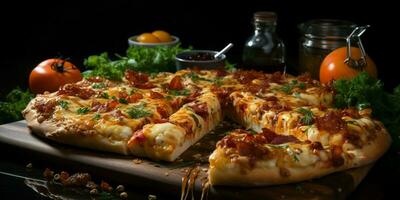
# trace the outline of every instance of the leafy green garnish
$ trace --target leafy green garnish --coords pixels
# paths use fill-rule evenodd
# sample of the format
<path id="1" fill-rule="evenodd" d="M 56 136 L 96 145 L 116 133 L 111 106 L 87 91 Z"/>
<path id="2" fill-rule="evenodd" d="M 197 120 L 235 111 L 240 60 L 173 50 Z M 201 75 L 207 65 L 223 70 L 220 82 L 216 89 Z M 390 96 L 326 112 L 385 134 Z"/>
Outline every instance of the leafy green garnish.
<path id="1" fill-rule="evenodd" d="M 384 95 L 383 85 L 382 82 L 370 76 L 366 72 L 362 72 L 352 80 L 343 80 L 345 79 L 335 81 L 333 86 L 336 92 L 334 99 L 335 107 L 342 108 L 355 106 L 356 107 L 360 106 L 364 108 L 370 106 L 372 102 L 379 103 L 375 100 L 376 98 L 379 102 L 381 98 L 380 96 Z"/>
<path id="2" fill-rule="evenodd" d="M 92 85 L 93 90 L 94 89 L 98 89 L 105 88 L 106 87 L 104 83 L 96 83 Z"/>
<path id="3" fill-rule="evenodd" d="M 101 117 L 102 116 L 98 113 L 96 113 L 93 118 L 95 120 L 99 120 Z"/>
<path id="4" fill-rule="evenodd" d="M 400 85 L 396 87 L 392 93 L 384 92 L 383 83 L 379 80 L 370 76 L 365 72 L 363 72 L 351 80 L 336 80 L 333 85 L 335 90 L 334 103 L 335 107 L 340 108 L 355 107 L 359 109 L 372 108 L 372 115 L 381 121 L 385 126 L 391 135 L 393 140 L 393 147 L 398 150 L 400 149 Z"/>
<path id="5" fill-rule="evenodd" d="M 236 64 L 229 63 L 226 59 L 225 64 L 225 70 L 228 70 L 226 71 L 232 72 L 236 70 L 235 65 Z"/>
<path id="6" fill-rule="evenodd" d="M 213 81 L 213 83 L 217 86 L 221 86 L 223 83 L 222 79 L 224 78 L 221 77 L 216 77 Z"/>
<path id="7" fill-rule="evenodd" d="M 291 93 L 293 89 L 297 87 L 301 89 L 305 89 L 306 86 L 305 83 L 301 82 L 299 82 L 296 80 L 292 80 L 291 82 L 283 85 L 278 89 L 288 94 L 290 94 Z"/>
<path id="8" fill-rule="evenodd" d="M 66 110 L 67 110 L 69 106 L 69 102 L 61 100 L 59 100 L 58 103 L 60 106 L 62 108 Z"/>
<path id="9" fill-rule="evenodd" d="M 183 90 L 170 90 L 169 89 L 168 94 L 175 96 L 186 96 L 190 95 L 190 90 L 186 89 L 181 89 Z"/>
<path id="10" fill-rule="evenodd" d="M 108 79 L 115 80 L 122 80 L 123 75 L 125 70 L 129 69 L 150 73 L 165 71 L 175 71 L 175 58 L 176 54 L 184 50 L 178 45 L 173 47 L 156 47 L 152 48 L 132 46 L 127 49 L 125 56 L 116 55 L 117 59 L 111 59 L 108 53 L 103 53 L 99 55 L 93 55 L 84 60 L 84 64 L 89 70 L 83 73 L 84 77 L 99 76 L 104 77 Z"/>
<path id="11" fill-rule="evenodd" d="M 103 92 L 100 96 L 100 97 L 105 99 L 109 99 L 109 94 L 105 92 Z"/>
<path id="12" fill-rule="evenodd" d="M 201 77 L 197 74 L 193 72 L 187 74 L 184 76 L 191 78 L 193 82 L 204 81 L 212 82 L 213 81 L 202 77 Z"/>
<path id="13" fill-rule="evenodd" d="M 118 101 L 120 102 L 118 103 L 127 104 L 128 104 L 128 101 L 126 99 L 122 98 L 121 97 Z"/>
<path id="14" fill-rule="evenodd" d="M 292 150 L 293 149 L 287 148 L 287 151 L 290 156 L 291 156 L 294 161 L 299 162 L 299 159 L 297 153 Z"/>
<path id="15" fill-rule="evenodd" d="M 85 114 L 89 112 L 90 110 L 90 108 L 86 107 L 82 107 L 78 109 L 77 112 L 79 114 Z"/>
<path id="16" fill-rule="evenodd" d="M 151 112 L 147 111 L 145 108 L 145 104 L 143 103 L 135 106 L 129 107 L 126 111 L 130 118 L 136 119 L 149 116 L 151 115 Z"/>
<path id="17" fill-rule="evenodd" d="M 26 107 L 29 102 L 34 96 L 33 94 L 29 92 L 29 90 L 24 91 L 17 87 L 17 88 L 13 89 L 10 93 L 8 93 L 4 100 L 5 101 L 0 101 L 0 124 L 6 123 L 14 121 L 20 120 L 23 118 L 21 112 Z"/>
<path id="18" fill-rule="evenodd" d="M 301 123 L 305 125 L 309 125 L 312 124 L 314 115 L 313 116 L 313 112 L 311 110 L 304 108 L 300 108 L 295 111 L 304 115 L 303 116 L 300 120 Z"/>

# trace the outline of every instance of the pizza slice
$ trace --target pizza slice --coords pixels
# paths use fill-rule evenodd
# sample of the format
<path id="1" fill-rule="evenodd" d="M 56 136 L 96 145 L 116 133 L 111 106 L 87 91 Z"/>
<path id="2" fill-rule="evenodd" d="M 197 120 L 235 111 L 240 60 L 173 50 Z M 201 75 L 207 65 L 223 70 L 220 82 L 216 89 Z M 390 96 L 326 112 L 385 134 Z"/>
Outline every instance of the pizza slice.
<path id="1" fill-rule="evenodd" d="M 117 83 L 99 78 L 90 78 L 74 84 L 68 84 L 64 86 L 57 92 L 49 94 L 39 95 L 31 101 L 23 113 L 29 127 L 32 131 L 40 136 L 62 143 L 94 149 L 119 153 L 128 155 L 127 142 L 134 132 L 139 129 L 145 124 L 169 117 L 174 111 L 170 103 L 165 99 L 163 94 L 154 91 L 150 89 L 141 89 L 122 83 Z"/>
<path id="2" fill-rule="evenodd" d="M 176 112 L 170 116 L 167 120 L 145 125 L 142 129 L 134 133 L 128 144 L 129 149 L 132 154 L 143 157 L 148 157 L 157 160 L 173 161 L 188 148 L 195 143 L 210 131 L 214 129 L 216 125 L 218 125 L 222 119 L 221 107 L 217 96 L 207 88 L 202 91 L 202 94 L 193 101 L 184 105 Z"/>
<path id="3" fill-rule="evenodd" d="M 209 170 L 209 180 L 212 185 L 233 185 L 250 187 L 251 186 L 257 186 L 283 184 L 307 180 L 320 177 L 335 172 L 365 165 L 376 161 L 388 148 L 390 144 L 390 137 L 383 128 L 376 132 L 376 137 L 354 148 L 347 147 L 352 145 L 351 140 L 347 140 L 341 145 L 323 145 L 317 141 L 303 140 L 291 135 L 280 135 L 268 129 L 263 129 L 261 133 L 256 134 L 250 131 L 240 130 L 235 130 L 218 142 L 216 149 L 209 158 L 210 165 Z M 363 134 L 361 131 L 357 134 Z"/>

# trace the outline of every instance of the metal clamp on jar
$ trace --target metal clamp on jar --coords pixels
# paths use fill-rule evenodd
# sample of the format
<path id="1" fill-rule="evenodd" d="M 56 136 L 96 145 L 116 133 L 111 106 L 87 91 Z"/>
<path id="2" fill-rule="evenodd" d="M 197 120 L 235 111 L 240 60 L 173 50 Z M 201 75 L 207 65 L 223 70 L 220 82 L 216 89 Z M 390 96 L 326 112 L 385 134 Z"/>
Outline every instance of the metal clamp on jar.
<path id="1" fill-rule="evenodd" d="M 298 71 L 301 73 L 305 72 L 309 72 L 314 79 L 318 79 L 320 66 L 324 58 L 332 51 L 340 47 L 343 47 L 347 45 L 346 40 L 350 33 L 356 28 L 356 24 L 352 22 L 348 21 L 339 20 L 319 19 L 314 19 L 301 24 L 298 27 L 302 35 L 300 42 L 299 51 L 299 62 Z"/>

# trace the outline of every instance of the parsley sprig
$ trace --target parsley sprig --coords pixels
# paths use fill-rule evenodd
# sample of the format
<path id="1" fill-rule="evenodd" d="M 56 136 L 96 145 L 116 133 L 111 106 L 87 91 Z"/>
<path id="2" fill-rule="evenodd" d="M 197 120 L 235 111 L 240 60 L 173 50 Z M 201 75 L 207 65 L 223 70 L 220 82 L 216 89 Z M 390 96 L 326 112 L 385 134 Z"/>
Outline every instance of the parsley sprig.
<path id="1" fill-rule="evenodd" d="M 130 118 L 135 119 L 151 116 L 151 112 L 147 110 L 146 111 L 145 105 L 146 105 L 145 103 L 141 103 L 141 104 L 135 106 L 129 107 L 126 111 Z"/>
<path id="2" fill-rule="evenodd" d="M 304 115 L 303 116 L 300 120 L 301 123 L 305 125 L 311 125 L 313 122 L 314 121 L 313 118 L 314 117 L 313 112 L 309 109 L 304 108 L 300 108 L 295 111 Z"/>

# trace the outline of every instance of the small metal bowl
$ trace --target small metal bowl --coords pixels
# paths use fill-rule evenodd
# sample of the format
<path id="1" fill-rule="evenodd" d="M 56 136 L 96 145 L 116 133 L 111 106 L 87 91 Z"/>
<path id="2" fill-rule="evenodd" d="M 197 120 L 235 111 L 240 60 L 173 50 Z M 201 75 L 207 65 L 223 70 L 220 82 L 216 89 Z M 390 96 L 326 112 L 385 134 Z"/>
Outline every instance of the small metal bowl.
<path id="1" fill-rule="evenodd" d="M 150 47 L 150 48 L 158 46 L 172 47 L 176 45 L 180 42 L 180 39 L 178 37 L 174 36 L 171 35 L 172 39 L 172 41 L 170 42 L 152 43 L 145 43 L 139 42 L 138 43 L 137 38 L 139 35 L 134 35 L 136 36 L 129 37 L 128 40 L 128 44 L 131 46 L 135 46 Z"/>
<path id="2" fill-rule="evenodd" d="M 226 66 L 225 65 L 226 56 L 225 54 L 221 54 L 218 58 L 214 58 L 214 55 L 218 53 L 217 51 L 205 50 L 190 50 L 188 51 L 184 51 L 180 53 L 177 54 L 175 58 L 176 62 L 177 70 L 185 69 L 189 68 L 210 69 L 214 69 L 218 68 Z M 209 54 L 211 55 L 213 59 L 207 60 L 197 60 L 191 59 L 189 58 L 199 54 Z"/>

